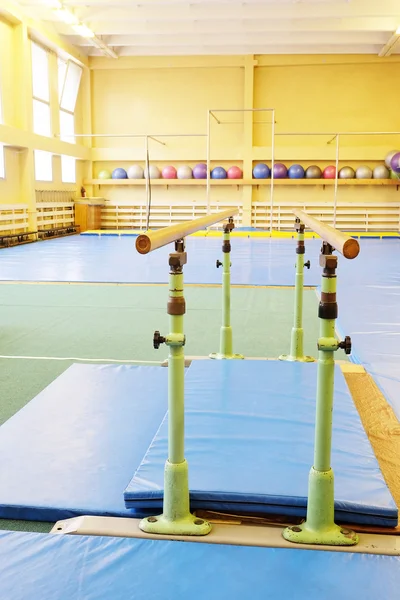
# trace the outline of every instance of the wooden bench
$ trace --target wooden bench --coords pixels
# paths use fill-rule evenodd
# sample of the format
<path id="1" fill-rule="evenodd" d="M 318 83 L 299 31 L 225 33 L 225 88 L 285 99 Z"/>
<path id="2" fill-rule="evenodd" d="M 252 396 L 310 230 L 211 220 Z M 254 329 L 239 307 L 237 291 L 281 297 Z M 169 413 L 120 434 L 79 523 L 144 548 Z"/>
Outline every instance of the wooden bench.
<path id="1" fill-rule="evenodd" d="M 44 240 L 44 239 L 62 237 L 66 236 L 80 233 L 80 229 L 79 225 L 72 225 L 60 227 L 45 229 L 39 229 L 38 232 L 39 239 Z"/>
<path id="2" fill-rule="evenodd" d="M 27 232 L 23 232 L 11 234 L 0 234 L 0 247 L 8 247 L 23 244 L 29 243 L 37 241 L 38 232 L 36 231 Z"/>

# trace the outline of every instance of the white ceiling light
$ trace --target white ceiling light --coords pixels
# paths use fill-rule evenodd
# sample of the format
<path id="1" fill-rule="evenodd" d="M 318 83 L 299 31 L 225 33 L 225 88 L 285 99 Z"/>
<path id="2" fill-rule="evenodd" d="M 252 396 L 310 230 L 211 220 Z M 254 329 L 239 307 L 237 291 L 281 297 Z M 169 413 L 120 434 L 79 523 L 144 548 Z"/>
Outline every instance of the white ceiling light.
<path id="1" fill-rule="evenodd" d="M 72 25 L 73 30 L 79 35 L 85 38 L 91 39 L 95 37 L 95 35 L 93 31 L 88 27 L 84 24 L 80 23 L 76 25 Z"/>
<path id="2" fill-rule="evenodd" d="M 76 25 L 80 24 L 78 19 L 73 13 L 68 10 L 64 8 L 59 8 L 61 9 L 54 9 L 54 13 L 60 20 L 69 25 Z"/>

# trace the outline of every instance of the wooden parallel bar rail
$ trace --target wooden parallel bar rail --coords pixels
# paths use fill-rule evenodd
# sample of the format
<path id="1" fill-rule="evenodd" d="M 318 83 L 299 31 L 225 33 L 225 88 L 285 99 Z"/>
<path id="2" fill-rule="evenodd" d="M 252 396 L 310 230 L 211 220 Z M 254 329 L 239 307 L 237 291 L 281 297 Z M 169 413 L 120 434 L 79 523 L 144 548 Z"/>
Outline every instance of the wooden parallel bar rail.
<path id="1" fill-rule="evenodd" d="M 200 230 L 238 214 L 239 209 L 235 208 L 208 215 L 185 223 L 169 226 L 144 234 L 139 235 L 136 240 L 136 249 L 141 254 L 146 254 L 170 243 L 185 237 Z"/>
<path id="2" fill-rule="evenodd" d="M 317 234 L 345 257 L 349 259 L 354 259 L 359 253 L 360 248 L 357 240 L 349 236 L 330 226 L 325 224 L 301 210 L 295 208 L 293 212 L 303 223 Z"/>

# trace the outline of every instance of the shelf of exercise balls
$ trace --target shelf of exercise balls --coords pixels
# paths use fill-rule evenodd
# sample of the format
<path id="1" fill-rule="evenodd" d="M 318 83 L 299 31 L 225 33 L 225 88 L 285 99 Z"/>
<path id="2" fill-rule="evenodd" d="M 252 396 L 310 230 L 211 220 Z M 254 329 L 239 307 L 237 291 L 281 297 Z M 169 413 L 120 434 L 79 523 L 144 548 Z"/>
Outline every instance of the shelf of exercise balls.
<path id="1" fill-rule="evenodd" d="M 400 180 L 392 179 L 338 179 L 338 185 L 343 186 L 367 186 L 371 185 L 380 186 L 400 186 Z M 292 186 L 290 185 L 299 186 L 305 185 L 314 186 L 330 186 L 335 185 L 335 179 L 286 179 L 274 179 L 274 186 Z M 210 185 L 215 186 L 241 186 L 245 185 L 260 186 L 271 186 L 271 179 L 222 179 L 218 180 L 210 179 Z M 129 186 L 146 186 L 146 179 L 89 179 L 84 181 L 84 185 Z M 208 180 L 204 179 L 151 179 L 151 186 L 206 186 Z"/>

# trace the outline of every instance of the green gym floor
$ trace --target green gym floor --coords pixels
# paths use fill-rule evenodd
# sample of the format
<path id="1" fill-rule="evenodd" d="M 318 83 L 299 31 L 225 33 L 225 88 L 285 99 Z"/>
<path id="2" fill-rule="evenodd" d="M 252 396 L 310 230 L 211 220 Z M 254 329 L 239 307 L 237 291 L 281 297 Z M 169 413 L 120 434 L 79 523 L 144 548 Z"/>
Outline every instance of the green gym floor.
<path id="1" fill-rule="evenodd" d="M 7 420 L 77 360 L 107 362 L 141 361 L 162 362 L 167 356 L 168 350 L 164 345 L 158 350 L 153 350 L 152 341 L 154 330 L 168 332 L 168 318 L 166 312 L 168 287 L 163 285 L 44 284 L 0 283 L 0 367 L 2 374 L 0 381 L 0 424 Z M 249 357 L 277 358 L 279 354 L 288 352 L 293 318 L 294 290 L 289 288 L 233 287 L 232 292 L 232 323 L 234 338 L 234 351 Z M 187 312 L 185 319 L 186 344 L 185 351 L 186 356 L 206 357 L 211 352 L 218 350 L 221 319 L 221 289 L 217 287 L 187 285 L 185 289 Z M 304 353 L 316 356 L 316 341 L 318 337 L 317 298 L 314 289 L 304 291 Z M 50 531 L 52 523 L 0 520 L 0 529 L 32 531 Z"/>

